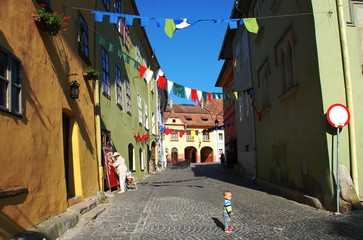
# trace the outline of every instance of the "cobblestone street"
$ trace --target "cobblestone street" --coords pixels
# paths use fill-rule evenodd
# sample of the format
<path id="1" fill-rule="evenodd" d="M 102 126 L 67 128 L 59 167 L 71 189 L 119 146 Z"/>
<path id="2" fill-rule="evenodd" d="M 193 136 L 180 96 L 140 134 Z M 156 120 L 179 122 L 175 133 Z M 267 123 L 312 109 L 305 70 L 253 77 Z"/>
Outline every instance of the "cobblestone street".
<path id="1" fill-rule="evenodd" d="M 107 209 L 94 220 L 83 226 L 78 225 L 59 237 L 60 240 L 73 239 L 85 239 L 89 240 L 110 239 L 198 239 L 351 239 L 363 239 L 363 211 L 354 211 L 350 214 L 340 215 L 335 215 L 303 205 L 297 203 L 267 192 L 244 179 L 234 177 L 233 173 L 218 164 L 194 164 L 188 167 L 170 169 L 147 176 L 138 185 L 138 190 L 128 192 L 111 197 L 105 205 Z M 222 193 L 226 188 L 234 192 L 232 201 L 235 214 L 232 218 L 232 225 L 233 233 L 224 233 L 223 228 L 223 197 Z"/>

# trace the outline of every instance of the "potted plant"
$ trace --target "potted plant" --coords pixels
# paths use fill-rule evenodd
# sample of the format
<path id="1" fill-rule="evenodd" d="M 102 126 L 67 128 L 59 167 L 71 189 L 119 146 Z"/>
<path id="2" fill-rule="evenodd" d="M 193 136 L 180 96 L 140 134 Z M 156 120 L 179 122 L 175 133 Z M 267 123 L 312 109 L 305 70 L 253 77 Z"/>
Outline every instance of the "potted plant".
<path id="1" fill-rule="evenodd" d="M 41 25 L 47 31 L 50 36 L 55 36 L 60 33 L 68 31 L 67 30 L 66 28 L 67 24 L 65 20 L 70 19 L 70 16 L 64 17 L 65 16 L 59 15 L 56 11 L 55 13 L 47 12 L 43 4 L 42 4 L 40 8 L 37 9 L 37 14 L 33 16 L 35 21 Z"/>
<path id="2" fill-rule="evenodd" d="M 100 77 L 101 73 L 91 66 L 89 66 L 84 70 L 83 74 L 84 78 L 90 80 L 98 80 Z"/>

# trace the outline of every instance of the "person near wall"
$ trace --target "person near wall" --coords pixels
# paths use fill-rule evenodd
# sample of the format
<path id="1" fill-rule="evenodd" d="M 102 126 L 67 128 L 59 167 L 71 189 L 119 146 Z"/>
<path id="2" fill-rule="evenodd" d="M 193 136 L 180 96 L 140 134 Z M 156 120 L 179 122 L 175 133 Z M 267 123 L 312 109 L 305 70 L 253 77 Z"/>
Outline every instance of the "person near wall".
<path id="1" fill-rule="evenodd" d="M 126 176 L 128 169 L 124 158 L 118 152 L 114 152 L 112 156 L 117 160 L 113 163 L 113 167 L 117 168 L 116 169 L 116 171 L 119 177 L 119 181 L 120 189 L 119 193 L 124 193 L 126 190 Z"/>

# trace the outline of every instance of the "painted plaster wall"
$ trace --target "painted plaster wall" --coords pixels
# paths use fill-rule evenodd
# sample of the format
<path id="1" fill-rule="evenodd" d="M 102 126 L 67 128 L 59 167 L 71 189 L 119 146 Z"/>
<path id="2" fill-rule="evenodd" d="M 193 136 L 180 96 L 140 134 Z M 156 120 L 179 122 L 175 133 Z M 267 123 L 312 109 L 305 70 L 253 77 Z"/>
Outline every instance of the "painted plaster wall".
<path id="1" fill-rule="evenodd" d="M 236 114 L 237 146 L 237 150 L 231 150 L 237 152 L 237 161 L 240 167 L 240 174 L 247 176 L 256 176 L 256 152 L 255 127 L 254 123 L 255 119 L 254 112 L 251 103 L 252 90 L 248 93 L 246 92 L 235 102 Z M 237 32 L 233 41 L 233 58 L 235 63 L 233 72 L 234 74 L 234 89 L 240 91 L 251 90 L 252 88 L 251 59 L 249 52 L 248 34 L 245 28 L 241 27 Z"/>
<path id="2" fill-rule="evenodd" d="M 148 173 L 150 154 L 147 153 L 151 150 L 152 142 L 156 140 L 152 130 L 152 111 L 154 114 L 156 128 L 157 122 L 156 82 L 154 77 L 149 84 L 144 79 L 139 77 L 139 71 L 135 66 L 135 61 L 131 60 L 129 63 L 125 62 L 125 56 L 120 59 L 117 54 L 117 50 L 110 52 L 107 45 L 105 48 L 109 54 L 110 90 L 111 96 L 109 97 L 102 93 L 102 79 L 100 82 L 100 101 L 101 123 L 101 129 L 110 131 L 114 151 L 118 151 L 126 160 L 126 163 L 129 167 L 128 147 L 131 143 L 134 148 L 134 176 L 139 179 L 144 175 Z M 136 59 L 136 52 L 135 48 L 136 44 L 140 45 L 141 56 L 146 59 L 146 63 L 141 59 L 139 63 L 155 72 L 158 70 L 158 66 L 149 48 L 138 24 L 135 20 L 133 25 L 129 26 L 130 40 L 129 48 L 127 49 L 124 43 L 123 37 L 120 36 L 114 24 L 110 24 L 107 19 L 101 23 L 97 23 L 97 31 L 110 42 L 115 45 L 116 49 L 120 49 L 134 59 Z M 123 108 L 120 108 L 116 103 L 115 70 L 115 64 L 120 68 L 122 81 L 126 78 L 130 80 L 131 110 L 131 114 L 127 113 L 126 108 L 126 91 L 125 82 L 122 83 L 123 91 Z M 135 14 L 131 1 L 122 1 L 122 13 Z M 96 47 L 96 54 L 97 68 L 102 70 L 101 53 L 102 46 L 99 43 Z M 139 123 L 137 92 L 141 95 L 143 116 L 143 124 Z M 140 134 L 141 136 L 147 133 L 148 129 L 150 132 L 150 138 L 144 142 L 136 141 L 134 135 Z M 148 122 L 145 124 L 144 106 L 146 102 L 148 109 Z M 141 167 L 139 149 L 143 150 L 144 171 Z M 99 1 L 99 9 L 105 11 L 102 1 Z M 113 4 L 111 4 L 111 11 L 113 12 Z M 155 129 L 155 134 L 157 133 L 157 129 Z"/>
<path id="3" fill-rule="evenodd" d="M 82 78 L 82 72 L 86 65 L 80 58 L 78 54 L 77 35 L 77 10 L 72 9 L 73 5 L 60 1 L 52 1 L 51 6 L 54 11 L 63 12 L 67 16 L 71 16 L 67 29 L 67 33 L 51 38 L 45 31 L 37 27 L 32 17 L 39 5 L 35 1 L 21 0 L 17 1 L 2 0 L 0 11 L 0 45 L 19 59 L 22 63 L 22 93 L 23 115 L 19 117 L 0 111 L 0 126 L 1 136 L 0 140 L 1 190 L 17 187 L 24 187 L 30 191 L 27 195 L 14 205 L 1 205 L 1 211 L 2 219 L 13 225 L 9 228 L 1 222 L 0 227 L 7 234 L 13 230 L 26 229 L 37 224 L 53 215 L 63 212 L 68 206 L 66 193 L 62 129 L 62 111 L 70 115 L 74 119 L 73 138 L 73 151 L 75 190 L 80 200 L 96 194 L 98 190 L 94 116 L 93 93 L 94 86 L 92 82 L 86 81 Z M 68 81 L 66 74 L 77 73 L 76 79 L 80 84 L 80 93 L 78 101 L 70 99 Z M 90 1 L 77 1 L 77 7 L 90 6 Z M 91 15 L 84 15 L 91 27 L 93 22 Z M 7 199 L 0 199 L 1 203 Z"/>
<path id="4" fill-rule="evenodd" d="M 324 113 L 332 105 L 336 103 L 340 103 L 347 106 L 342 66 L 341 51 L 335 1 L 329 1 L 324 4 L 320 1 L 313 0 L 313 9 L 317 12 L 325 12 L 330 11 L 334 12 L 331 16 L 322 14 L 315 15 L 315 21 L 317 45 L 318 49 L 320 76 L 322 87 Z M 360 198 L 363 199 L 363 177 L 361 173 L 363 169 L 363 163 L 362 159 L 363 153 L 363 141 L 361 137 L 363 134 L 363 114 L 360 110 L 363 104 L 363 100 L 361 90 L 363 86 L 362 68 L 361 45 L 362 36 L 360 36 L 359 23 L 358 18 L 362 17 L 362 10 L 363 5 L 357 3 L 353 5 L 353 12 L 350 11 L 349 5 L 350 1 L 343 1 L 344 13 L 345 20 L 348 22 L 355 22 L 355 25 L 347 25 L 346 30 L 347 35 L 349 52 L 350 72 L 351 75 L 354 111 L 355 131 L 356 138 L 355 143 L 357 147 L 357 162 L 359 190 Z M 340 151 L 341 149 L 340 158 L 341 164 L 345 165 L 350 170 L 349 142 L 348 135 L 348 126 L 341 131 Z M 329 160 L 336 159 L 336 137 L 326 133 L 326 140 L 328 144 Z M 353 18 L 351 20 L 351 13 Z"/>
<path id="5" fill-rule="evenodd" d="M 320 84 L 319 67 L 317 60 L 314 25 L 314 20 L 311 15 L 263 19 L 261 24 L 264 28 L 264 33 L 256 40 L 257 35 L 250 35 L 251 49 L 252 73 L 256 107 L 261 113 L 261 121 L 256 120 L 257 160 L 258 158 L 257 173 L 258 178 L 283 186 L 302 191 L 308 194 L 320 198 L 325 206 L 331 204 L 333 192 L 330 171 L 328 143 L 326 139 L 324 109 Z M 277 60 L 278 53 L 276 49 L 284 35 L 290 31 L 293 35 L 293 52 L 294 74 L 297 85 L 292 91 L 284 94 L 282 90 L 281 76 Z M 282 15 L 288 13 L 312 12 L 310 4 L 300 2 L 281 1 L 278 5 L 276 12 L 272 13 L 269 4 L 264 4 L 262 11 L 264 15 Z M 270 72 L 268 80 L 269 96 L 271 108 L 262 109 L 262 91 L 259 85 L 257 73 L 264 61 L 268 61 Z M 334 71 L 330 76 L 334 76 Z"/>

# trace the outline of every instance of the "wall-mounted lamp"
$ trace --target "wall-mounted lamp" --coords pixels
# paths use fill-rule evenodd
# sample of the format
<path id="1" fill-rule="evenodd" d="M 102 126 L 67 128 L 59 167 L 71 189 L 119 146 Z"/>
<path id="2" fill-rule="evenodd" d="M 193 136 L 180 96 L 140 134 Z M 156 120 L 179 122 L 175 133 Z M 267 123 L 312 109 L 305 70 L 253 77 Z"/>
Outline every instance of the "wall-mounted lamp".
<path id="1" fill-rule="evenodd" d="M 70 98 L 73 99 L 78 99 L 79 95 L 79 88 L 80 84 L 75 80 L 73 80 L 70 84 L 69 82 L 70 90 Z M 75 76 L 79 74 L 74 73 L 72 74 L 67 75 L 67 77 L 71 76 Z"/>
<path id="2" fill-rule="evenodd" d="M 218 126 L 219 125 L 219 121 L 216 119 L 214 123 L 215 123 L 215 126 Z"/>

